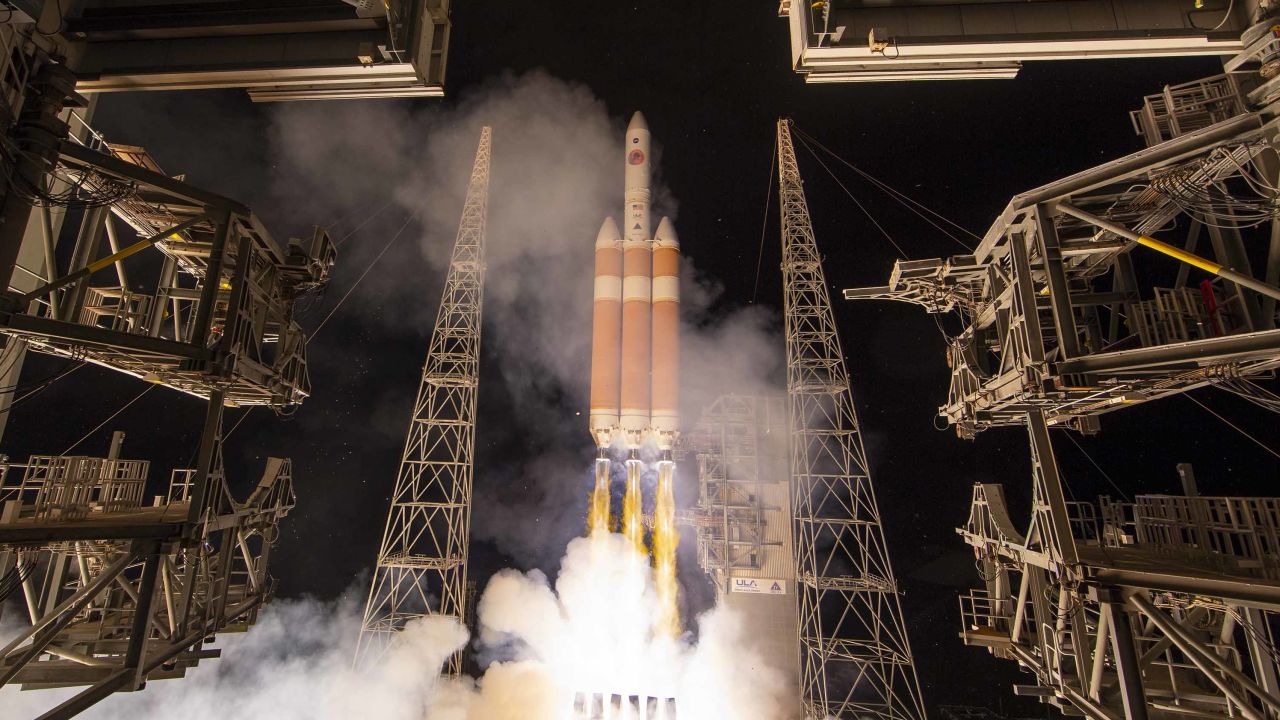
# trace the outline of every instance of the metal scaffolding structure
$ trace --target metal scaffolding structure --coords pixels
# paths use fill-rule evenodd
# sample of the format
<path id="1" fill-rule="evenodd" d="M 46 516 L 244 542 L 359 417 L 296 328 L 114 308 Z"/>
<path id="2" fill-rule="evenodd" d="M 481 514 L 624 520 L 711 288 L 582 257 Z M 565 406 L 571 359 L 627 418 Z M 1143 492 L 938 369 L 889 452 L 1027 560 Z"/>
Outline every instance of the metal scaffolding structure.
<path id="1" fill-rule="evenodd" d="M 801 650 L 801 695 L 808 718 L 877 716 L 882 718 L 923 719 L 925 711 L 877 506 L 872 487 L 828 291 L 811 224 L 787 119 L 777 124 L 786 342 L 791 426 L 791 469 Z"/>
<path id="2" fill-rule="evenodd" d="M 0 27 L 5 91 L 0 98 L 0 196 L 0 334 L 4 341 L 3 422 L 17 390 L 27 350 L 73 361 L 59 374 L 36 384 L 36 393 L 87 362 L 153 383 L 120 410 L 161 385 L 208 401 L 192 467 L 174 470 L 164 493 L 147 499 L 148 461 L 120 459 L 120 432 L 106 458 L 33 455 L 24 465 L 0 461 L 0 601 L 21 591 L 26 627 L 0 651 L 0 683 L 30 688 L 85 687 L 41 717 L 70 718 L 113 692 L 140 690 L 148 680 L 179 677 L 201 660 L 219 656 L 209 645 L 218 633 L 248 629 L 274 590 L 266 565 L 282 519 L 295 504 L 290 460 L 269 457 L 261 481 L 245 499 L 236 498 L 222 468 L 224 408 L 258 405 L 293 411 L 310 393 L 305 360 L 306 335 L 292 317 L 297 300 L 326 283 L 336 254 L 324 231 L 281 247 L 245 205 L 165 175 L 142 148 L 108 143 L 86 123 L 87 101 L 75 93 L 75 76 L 14 13 Z M 72 427 L 80 420 L 72 414 L 61 421 Z"/>
<path id="3" fill-rule="evenodd" d="M 62 139 L 52 175 L 80 190 L 75 202 L 86 206 L 65 273 L 58 272 L 56 238 L 50 230 L 47 201 L 40 207 L 46 263 L 34 289 L 14 299 L 26 312 L 0 313 L 0 332 L 23 341 L 32 350 L 97 364 L 202 398 L 217 390 L 234 405 L 283 407 L 298 404 L 310 393 L 306 362 L 306 335 L 293 317 L 296 300 L 327 283 L 337 253 L 327 234 L 319 228 L 306 240 L 294 239 L 282 248 L 248 207 L 165 175 L 143 148 L 108 143 L 90 130 L 88 144 Z M 121 220 L 137 238 L 132 242 L 114 220 Z"/>
<path id="4" fill-rule="evenodd" d="M 1269 719 L 1280 717 L 1280 660 L 1274 636 L 1280 624 L 1280 503 L 1276 498 L 1139 495 L 1132 504 L 1103 498 L 1099 506 L 1066 500 L 1042 411 L 1027 414 L 1032 450 L 1034 493 L 1032 517 L 1025 534 L 1011 520 L 1001 485 L 975 484 L 969 520 L 958 532 L 975 551 L 984 587 L 960 597 L 964 643 L 986 648 L 997 657 L 1013 660 L 1034 676 L 1038 685 L 1014 687 L 1016 693 L 1036 696 L 1068 713 L 1103 720 L 1183 717 Z"/>
<path id="5" fill-rule="evenodd" d="M 429 615 L 444 615 L 465 623 L 469 534 L 481 332 L 485 242 L 492 129 L 482 130 L 444 289 L 413 412 L 365 610 L 355 661 L 359 666 L 375 662 L 408 622 Z M 462 670 L 462 652 L 452 656 L 445 670 L 454 674 Z"/>
<path id="6" fill-rule="evenodd" d="M 5 463 L 0 469 L 0 592 L 21 592 L 29 625 L 0 650 L 0 686 L 13 682 L 25 689 L 82 686 L 86 689 L 47 712 L 43 718 L 65 718 L 76 714 L 114 691 L 141 689 L 148 680 L 181 677 L 201 660 L 218 657 L 221 650 L 205 648 L 219 632 L 245 631 L 274 591 L 266 566 L 281 520 L 295 504 L 290 460 L 269 457 L 260 482 L 244 501 L 233 499 L 221 466 L 221 443 L 216 439 L 210 471 L 174 469 L 165 493 L 144 504 L 149 462 L 117 458 L 123 433 L 116 433 L 109 457 L 33 456 L 23 465 Z"/>
<path id="7" fill-rule="evenodd" d="M 1025 427 L 1029 435 L 1032 482 L 1030 519 L 1021 527 L 1011 519 L 1001 485 L 975 484 L 968 523 L 957 531 L 976 554 L 982 587 L 960 597 L 964 641 L 1019 664 L 1036 682 L 1013 688 L 1073 715 L 1105 720 L 1189 717 L 1270 720 L 1280 717 L 1280 658 L 1274 642 L 1280 621 L 1280 502 L 1273 498 L 1199 496 L 1190 466 L 1181 466 L 1184 496 L 1138 495 L 1134 501 L 1069 502 L 1050 438 L 1051 430 L 1096 432 L 1104 413 L 1205 386 L 1216 386 L 1276 411 L 1275 395 L 1254 381 L 1272 378 L 1280 363 L 1280 338 L 1275 311 L 1280 292 L 1280 163 L 1276 158 L 1280 80 L 1273 71 L 1280 45 L 1267 20 L 1245 31 L 1242 53 L 1226 62 L 1227 73 L 1172 87 L 1147 97 L 1130 119 L 1148 148 L 1014 197 L 973 253 L 942 259 L 897 262 L 886 287 L 845 290 L 846 299 L 891 299 L 918 304 L 931 313 L 958 313 L 965 327 L 947 348 L 952 387 L 939 413 L 966 439 L 991 427 Z M 1155 238 L 1185 229 L 1179 246 Z M 1207 258 L 1198 246 L 1208 234 Z"/>
<path id="8" fill-rule="evenodd" d="M 964 438 L 994 426 L 1023 426 L 1027 411 L 1040 410 L 1048 423 L 1095 433 L 1101 413 L 1214 384 L 1250 394 L 1249 377 L 1269 377 L 1280 364 L 1280 330 L 1276 329 L 1275 302 L 1280 293 L 1280 216 L 1271 186 L 1280 172 L 1272 142 L 1277 127 L 1274 80 L 1255 89 L 1247 77 L 1218 76 L 1166 89 L 1133 114 L 1135 128 L 1151 146 L 1146 149 L 1014 197 L 973 253 L 942 259 L 897 261 L 886 286 L 844 290 L 845 299 L 889 299 L 919 304 L 931 313 L 958 313 L 965 328 L 950 341 L 951 390 L 938 413 Z M 1185 240 L 1177 245 L 1151 237 L 1180 226 L 1185 228 Z M 1251 269 L 1257 262 L 1265 265 L 1260 277 Z M 1209 248 L 1199 249 L 1206 233 Z"/>
<path id="9" fill-rule="evenodd" d="M 718 398 L 703 411 L 698 423 L 682 445 L 697 454 L 699 493 L 696 507 L 682 517 L 684 521 L 695 528 L 700 567 L 713 578 L 718 589 L 727 590 L 733 577 L 760 577 L 772 548 L 787 547 L 787 565 L 791 564 L 789 551 L 790 539 L 789 523 L 769 522 L 773 512 L 790 513 L 785 466 L 772 473 L 762 464 L 785 456 L 786 409 L 783 399 L 730 395 Z M 792 567 L 786 567 L 787 576 L 794 572 Z M 776 574 L 784 569 L 771 568 Z M 766 494 L 782 496 L 766 498 Z"/>
<path id="10" fill-rule="evenodd" d="M 696 506 L 682 514 L 681 521 L 695 529 L 698 562 L 716 587 L 716 604 L 737 613 L 753 631 L 743 645 L 759 653 L 766 663 L 785 675 L 789 702 L 780 718 L 799 717 L 799 645 L 788 445 L 790 421 L 786 399 L 780 396 L 763 397 L 723 395 L 706 407 L 692 431 L 682 436 L 683 449 L 695 453 L 698 470 L 698 498 Z"/>

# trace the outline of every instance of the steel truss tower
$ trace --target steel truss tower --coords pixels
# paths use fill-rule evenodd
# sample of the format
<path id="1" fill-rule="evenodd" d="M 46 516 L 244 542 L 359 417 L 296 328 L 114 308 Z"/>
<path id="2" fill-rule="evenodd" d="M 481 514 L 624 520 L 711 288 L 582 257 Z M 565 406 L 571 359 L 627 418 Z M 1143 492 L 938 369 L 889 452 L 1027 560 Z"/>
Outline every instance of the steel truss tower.
<path id="1" fill-rule="evenodd" d="M 490 165 L 491 129 L 485 126 L 482 131 L 441 302 L 419 388 L 364 615 L 355 663 L 366 664 L 380 656 L 398 631 L 415 618 L 438 614 L 465 621 L 469 531 L 472 491 L 475 424 L 479 366 L 484 264 L 483 259 Z M 455 674 L 462 669 L 460 652 L 447 663 L 447 671 Z"/>
<path id="2" fill-rule="evenodd" d="M 923 719 L 925 712 L 851 396 L 848 377 L 792 143 L 789 121 L 780 120 L 777 129 L 782 236 L 785 323 L 792 436 L 791 461 L 800 637 L 801 694 L 807 717 Z"/>

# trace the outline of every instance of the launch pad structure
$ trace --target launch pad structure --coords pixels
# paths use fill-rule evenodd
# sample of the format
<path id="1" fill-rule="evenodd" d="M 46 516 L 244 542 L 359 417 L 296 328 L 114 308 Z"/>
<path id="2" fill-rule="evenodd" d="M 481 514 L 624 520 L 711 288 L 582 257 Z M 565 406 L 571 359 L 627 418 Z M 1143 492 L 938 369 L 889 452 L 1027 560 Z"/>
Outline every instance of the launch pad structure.
<path id="1" fill-rule="evenodd" d="M 396 0 L 373 7 L 333 0 L 296 3 L 284 10 L 255 3 L 132 3 L 13 1 L 0 25 L 0 163 L 4 167 L 0 211 L 0 433 L 12 406 L 87 365 L 122 373 L 146 383 L 118 414 L 159 386 L 204 400 L 206 411 L 190 468 L 174 468 L 167 482 L 153 477 L 149 462 L 122 455 L 123 432 L 116 432 L 104 457 L 71 454 L 78 442 L 59 455 L 32 455 L 25 463 L 0 459 L 0 601 L 20 592 L 27 626 L 0 651 L 0 686 L 83 688 L 41 717 L 69 718 L 113 692 L 139 690 L 152 679 L 175 678 L 220 651 L 209 646 L 218 633 L 246 630 L 275 590 L 267 563 L 282 520 L 295 504 L 292 463 L 269 456 L 261 479 L 247 491 L 222 469 L 223 417 L 227 407 L 291 413 L 310 395 L 305 333 L 293 317 L 296 302 L 326 285 L 336 258 L 333 241 L 319 228 L 309 237 L 278 243 L 248 206 L 165 174 L 143 147 L 110 142 L 91 127 L 98 92 L 246 87 L 254 101 L 441 95 L 449 30 L 448 5 L 442 0 Z M 29 351 L 66 360 L 61 372 L 42 380 L 20 382 Z"/>
<path id="2" fill-rule="evenodd" d="M 187 668 L 220 652 L 203 647 L 219 632 L 247 629 L 273 592 L 266 565 L 281 520 L 295 504 L 290 460 L 269 457 L 261 480 L 246 498 L 237 498 L 222 466 L 224 408 L 264 406 L 287 412 L 307 398 L 306 337 L 292 317 L 296 300 L 327 283 L 336 252 L 324 231 L 281 247 L 246 206 L 163 174 L 143 148 L 111 144 L 61 105 L 77 97 L 62 65 L 38 64 L 11 135 L 26 153 L 10 159 L 0 243 L 8 263 L 0 267 L 8 291 L 0 302 L 0 334 L 5 335 L 5 415 L 19 389 L 18 376 L 27 351 L 70 360 L 55 380 L 88 363 L 149 382 L 137 398 L 160 385 L 206 400 L 207 409 L 192 468 L 175 469 L 162 493 L 149 495 L 149 462 L 120 457 L 121 432 L 105 457 L 37 454 L 24 463 L 3 462 L 0 483 L 0 589 L 5 597 L 21 590 L 29 626 L 0 651 L 0 683 L 32 688 L 85 686 L 84 690 L 46 713 L 45 718 L 70 717 L 116 690 L 138 690 L 150 679 L 181 677 Z M 80 216 L 78 232 L 63 234 L 50 209 L 56 206 L 58 219 Z M 71 264 L 62 272 L 57 258 L 68 255 Z M 60 240 L 72 243 L 69 254 L 60 252 Z"/>
<path id="3" fill-rule="evenodd" d="M 926 713 L 870 475 L 820 255 L 818 251 L 787 119 L 777 123 L 778 170 L 790 431 L 790 469 L 799 618 L 801 698 L 808 718 L 871 716 L 892 720 L 923 720 Z"/>
<path id="4" fill-rule="evenodd" d="M 975 484 L 968 521 L 957 531 L 978 557 L 981 587 L 960 597 L 963 641 L 1018 664 L 1035 682 L 1013 688 L 1070 714 L 1104 720 L 1187 717 L 1264 719 L 1280 717 L 1280 661 L 1274 640 L 1280 625 L 1280 579 L 1276 566 L 1280 502 L 1274 497 L 1201 497 L 1190 465 L 1179 465 L 1184 495 L 1138 495 L 1131 500 L 1069 501 L 1052 442 L 1053 433 L 1098 433 L 1107 414 L 1205 387 L 1217 387 L 1276 412 L 1280 404 L 1260 382 L 1274 378 L 1280 359 L 1275 300 L 1280 297 L 1280 212 L 1277 208 L 1279 80 L 1274 75 L 1277 39 L 1255 28 L 1245 31 L 1247 49 L 1225 62 L 1226 73 L 1167 88 L 1146 98 L 1130 119 L 1148 148 L 1014 197 L 972 253 L 945 258 L 897 261 L 885 286 L 845 290 L 845 298 L 908 301 L 933 314 L 957 314 L 964 328 L 947 342 L 952 384 L 938 415 L 964 439 L 1000 427 L 1024 427 L 1031 447 L 1032 507 L 1029 522 L 1014 522 L 1000 484 Z"/>
<path id="5" fill-rule="evenodd" d="M 88 686 L 45 716 L 68 718 L 114 691 L 140 689 L 149 678 L 181 677 L 187 668 L 219 652 L 202 647 L 219 632 L 247 629 L 273 591 L 266 564 L 282 518 L 295 504 L 290 460 L 271 457 L 259 485 L 243 500 L 235 497 L 222 465 L 222 420 L 225 407 L 293 409 L 309 395 L 304 334 L 292 317 L 296 300 L 326 283 L 336 254 L 324 232 L 281 248 L 247 207 L 164 175 L 142 148 L 108 144 L 84 123 L 81 140 L 56 139 L 57 114 L 23 114 L 16 133 L 29 139 L 50 138 L 47 169 L 27 164 L 12 169 L 2 238 L 13 262 L 3 268 L 9 288 L 0 317 L 7 368 L 18 367 L 29 350 L 72 360 L 64 375 L 87 363 L 151 382 L 134 400 L 159 385 L 206 400 L 207 410 L 192 469 L 175 469 L 164 491 L 148 500 L 148 462 L 120 457 L 121 432 L 107 457 L 33 456 L 24 464 L 6 462 L 0 489 L 0 574 L 5 595 L 21 590 L 30 626 L 0 651 L 0 684 L 19 683 L 25 688 Z M 80 210 L 80 224 L 65 274 L 58 271 L 58 244 L 49 207 Z M 34 90 L 48 94 L 59 86 L 59 65 L 45 65 Z M 40 233 L 14 232 L 34 211 Z M 14 371 L 5 404 L 18 387 Z"/>
<path id="6" fill-rule="evenodd" d="M 694 529 L 699 566 L 709 575 L 716 592 L 716 604 L 738 613 L 752 630 L 745 643 L 771 666 L 782 672 L 787 680 L 786 696 L 796 699 L 793 716 L 800 717 L 798 648 L 799 640 L 789 466 L 789 420 L 786 398 L 725 395 L 705 407 L 695 427 L 683 437 L 682 446 L 696 461 L 698 472 L 698 498 L 695 507 L 682 513 L 682 523 Z"/>

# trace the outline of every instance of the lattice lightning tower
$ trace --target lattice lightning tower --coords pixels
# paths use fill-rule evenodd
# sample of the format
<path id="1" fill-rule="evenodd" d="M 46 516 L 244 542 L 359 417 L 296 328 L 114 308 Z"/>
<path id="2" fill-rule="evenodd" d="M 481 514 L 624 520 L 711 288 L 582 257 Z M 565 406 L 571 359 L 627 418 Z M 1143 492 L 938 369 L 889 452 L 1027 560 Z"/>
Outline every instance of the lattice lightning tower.
<path id="1" fill-rule="evenodd" d="M 485 126 L 482 131 L 441 302 L 419 388 L 365 611 L 356 656 L 357 665 L 376 660 L 409 620 L 437 613 L 465 621 L 467 564 L 472 493 L 475 422 L 479 370 L 485 239 L 490 161 L 491 129 Z M 460 672 L 461 655 L 456 653 L 445 668 L 450 673 Z"/>
<path id="2" fill-rule="evenodd" d="M 791 466 L 799 622 L 801 693 L 808 719 L 877 717 L 898 720 L 923 720 L 925 713 L 896 587 L 870 479 L 839 340 L 792 143 L 789 122 L 781 119 L 777 125 L 788 384 L 792 433 Z"/>

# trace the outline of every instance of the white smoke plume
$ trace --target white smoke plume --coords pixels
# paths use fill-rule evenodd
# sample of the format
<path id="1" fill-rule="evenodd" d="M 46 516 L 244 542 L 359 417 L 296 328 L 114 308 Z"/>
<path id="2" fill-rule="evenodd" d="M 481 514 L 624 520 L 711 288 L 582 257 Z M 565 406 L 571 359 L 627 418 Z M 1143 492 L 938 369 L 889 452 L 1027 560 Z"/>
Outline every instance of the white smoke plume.
<path id="1" fill-rule="evenodd" d="M 483 388 L 501 385 L 506 414 L 525 431 L 521 452 L 489 453 L 504 427 L 479 426 L 472 538 L 492 543 L 522 568 L 549 567 L 564 553 L 554 586 L 540 570 L 500 572 L 488 585 L 480 603 L 477 648 L 488 669 L 479 680 L 436 680 L 441 661 L 466 641 L 463 629 L 443 621 L 419 624 L 405 633 L 402 646 L 381 671 L 363 674 L 350 670 L 363 587 L 336 602 L 276 599 L 248 634 L 220 636 L 223 659 L 204 662 L 183 680 L 152 682 L 143 693 L 113 695 L 84 715 L 105 720 L 158 716 L 200 720 L 233 716 L 314 719 L 365 717 L 383 720 L 491 720 L 563 718 L 574 690 L 616 692 L 614 681 L 677 696 L 681 719 L 773 720 L 794 714 L 783 698 L 786 678 L 744 647 L 741 620 L 729 611 L 694 602 L 685 614 L 690 633 L 676 642 L 648 638 L 653 601 L 648 569 L 617 536 L 583 539 L 591 455 L 586 423 L 594 237 L 603 217 L 622 212 L 622 129 L 633 108 L 608 109 L 585 88 L 535 73 L 499 78 L 447 110 L 392 102 L 291 104 L 276 109 L 272 133 L 278 202 L 301 234 L 303 218 L 345 218 L 339 237 L 366 219 L 378 233 L 356 233 L 341 247 L 343 282 L 352 281 L 403 222 L 408 236 L 390 251 L 310 350 L 317 394 L 336 392 L 345 372 L 324 372 L 360 340 L 358 325 L 383 324 L 425 336 L 431 326 L 480 128 L 493 126 L 494 143 L 488 231 L 484 345 L 488 363 Z M 754 309 L 722 310 L 717 283 L 686 262 L 682 276 L 682 414 L 689 429 L 703 406 L 722 393 L 779 393 L 782 347 L 774 319 Z M 399 388 L 377 402 L 387 417 L 347 418 L 365 430 L 402 434 L 412 388 Z M 0 689 L 0 720 L 32 717 L 68 691 L 24 693 Z M 710 595 L 685 539 L 680 567 L 686 597 Z M 659 178 L 655 178 L 654 223 L 677 208 Z M 360 488 L 389 487 L 394 468 L 371 467 Z M 302 409 L 298 432 L 333 432 Z M 663 128 L 653 121 L 655 168 L 661 166 Z M 686 257 L 698 255 L 699 237 L 681 236 Z M 365 531 L 376 533 L 382 518 L 370 519 Z"/>
<path id="2" fill-rule="evenodd" d="M 289 720 L 365 717 L 387 720 L 420 720 L 428 701 L 432 681 L 448 654 L 466 642 L 466 631 L 450 620 L 430 619 L 406 629 L 405 641 L 394 648 L 382 665 L 367 672 L 353 672 L 351 660 L 359 627 L 359 603 L 364 596 L 353 591 L 332 603 L 313 599 L 277 600 L 266 609 L 249 633 L 218 635 L 216 647 L 222 649 L 222 659 L 203 662 L 181 679 L 151 681 L 143 692 L 114 694 L 81 715 L 87 719 L 118 720 L 149 717 L 170 717 L 188 720 L 217 720 L 228 717 L 273 717 Z M 26 691 L 8 687 L 0 691 L 0 720 L 30 720 L 74 694 L 74 690 Z M 0 626 L 0 638 L 9 639 L 18 629 L 10 621 Z"/>
<path id="3" fill-rule="evenodd" d="M 84 713 L 85 720 L 125 720 L 141 717 L 179 717 L 185 720 L 219 720 L 226 717 L 271 717 L 277 720 L 343 720 L 354 717 L 399 720 L 571 720 L 576 692 L 599 692 L 675 698 L 680 720 L 775 720 L 788 717 L 784 677 L 747 646 L 739 617 L 720 607 L 698 618 L 699 640 L 650 637 L 656 609 L 649 565 L 621 535 L 601 533 L 570 542 L 553 588 L 541 571 L 502 571 L 491 580 L 479 604 L 479 648 L 494 659 L 479 679 L 438 677 L 444 659 L 467 642 L 466 629 L 449 618 L 429 618 L 410 623 L 377 666 L 359 672 L 350 665 L 359 622 L 356 591 L 333 604 L 307 599 L 275 601 L 249 633 L 221 635 L 222 659 L 201 663 L 183 680 L 152 681 L 144 692 L 113 695 Z M 11 688 L 0 691 L 0 720 L 34 717 L 74 692 L 69 690 L 21 693 Z M 5 627 L 0 637 L 8 637 L 14 628 Z"/>

